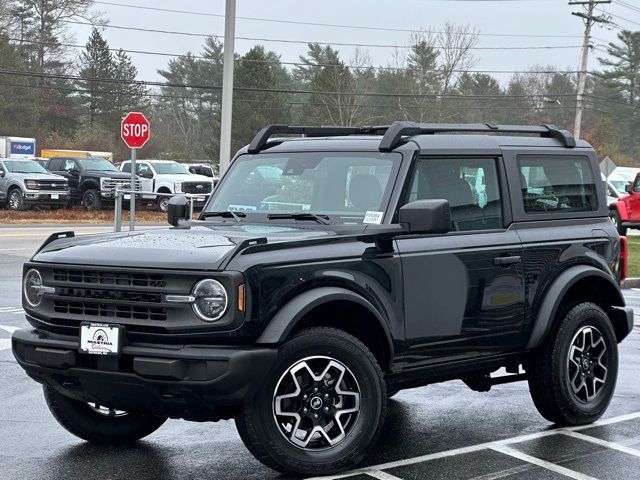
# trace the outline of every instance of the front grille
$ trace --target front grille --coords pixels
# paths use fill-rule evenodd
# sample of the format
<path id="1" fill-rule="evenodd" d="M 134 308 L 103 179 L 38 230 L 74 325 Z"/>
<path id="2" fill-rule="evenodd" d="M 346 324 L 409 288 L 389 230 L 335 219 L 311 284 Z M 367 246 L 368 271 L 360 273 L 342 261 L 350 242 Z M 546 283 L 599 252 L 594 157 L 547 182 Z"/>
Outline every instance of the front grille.
<path id="1" fill-rule="evenodd" d="M 193 194 L 210 194 L 212 190 L 212 182 L 201 181 L 203 182 L 182 182 L 182 193 Z"/>
<path id="2" fill-rule="evenodd" d="M 68 190 L 68 183 L 59 181 L 35 181 L 35 189 L 42 190 Z"/>
<path id="3" fill-rule="evenodd" d="M 118 187 L 119 189 L 130 190 L 131 188 L 131 184 L 130 179 L 124 179 L 102 178 L 101 189 L 104 191 L 114 191 Z M 135 190 L 140 190 L 141 183 L 140 180 L 135 180 Z"/>
<path id="4" fill-rule="evenodd" d="M 166 281 L 163 276 L 159 274 L 141 273 L 103 271 L 81 270 L 73 270 L 55 269 L 53 273 L 54 280 L 60 282 L 81 283 L 101 285 L 148 287 L 158 288 L 162 288 L 166 287 Z"/>
<path id="5" fill-rule="evenodd" d="M 163 301 L 164 290 L 167 285 L 164 275 L 142 272 L 129 272 L 96 270 L 54 269 L 52 273 L 56 288 L 53 305 L 54 312 L 58 314 L 78 315 L 85 317 L 100 317 L 124 319 L 163 321 L 167 320 L 167 310 Z"/>
<path id="6" fill-rule="evenodd" d="M 84 301 L 54 300 L 54 310 L 56 313 L 78 315 L 85 317 L 100 317 L 125 319 L 148 320 L 165 321 L 167 318 L 167 313 L 165 309 L 160 307 L 155 307 L 121 304 L 112 304 Z"/>

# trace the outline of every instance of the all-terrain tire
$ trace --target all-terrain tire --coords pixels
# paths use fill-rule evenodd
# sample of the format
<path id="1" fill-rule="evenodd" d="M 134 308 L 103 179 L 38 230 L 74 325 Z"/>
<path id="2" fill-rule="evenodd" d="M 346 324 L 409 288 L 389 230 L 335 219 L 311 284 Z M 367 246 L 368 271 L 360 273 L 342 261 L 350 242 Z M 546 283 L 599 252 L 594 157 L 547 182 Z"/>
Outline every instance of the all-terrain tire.
<path id="1" fill-rule="evenodd" d="M 86 210 L 93 211 L 102 209 L 102 200 L 100 196 L 100 191 L 93 189 L 87 189 L 83 194 L 82 202 Z"/>
<path id="2" fill-rule="evenodd" d="M 123 415 L 111 416 L 98 412 L 88 404 L 62 395 L 51 387 L 45 386 L 44 391 L 45 399 L 51 412 L 60 425 L 74 435 L 89 442 L 103 444 L 118 444 L 134 442 L 154 432 L 166 421 L 166 417 L 159 417 L 135 413 L 127 413 Z"/>
<path id="3" fill-rule="evenodd" d="M 539 348 L 527 369 L 530 392 L 535 405 L 542 416 L 551 422 L 563 426 L 588 424 L 597 420 L 606 410 L 613 395 L 617 379 L 618 363 L 617 340 L 610 320 L 602 308 L 592 302 L 583 302 L 566 307 L 559 315 L 560 322 L 543 345 Z M 606 348 L 606 377 L 603 383 L 593 381 L 600 389 L 591 400 L 582 397 L 589 391 L 584 389 L 574 393 L 571 381 L 572 377 L 581 380 L 574 374 L 586 376 L 585 384 L 590 383 L 589 374 L 597 368 L 603 371 L 599 366 L 586 370 L 590 360 L 585 356 L 585 362 L 577 362 L 570 367 L 569 357 L 572 345 L 580 345 L 578 334 L 590 331 L 584 329 L 590 329 L 602 338 L 601 349 L 603 344 Z"/>
<path id="4" fill-rule="evenodd" d="M 304 329 L 281 347 L 274 366 L 265 380 L 263 388 L 235 419 L 240 436 L 251 453 L 266 466 L 283 473 L 303 475 L 325 475 L 342 471 L 354 467 L 364 458 L 379 436 L 383 425 L 387 407 L 386 386 L 381 369 L 373 355 L 365 345 L 354 337 L 338 329 L 323 327 Z M 360 392 L 360 409 L 357 417 L 344 438 L 332 446 L 319 450 L 304 448 L 295 445 L 282 433 L 275 417 L 274 398 L 280 380 L 290 373 L 289 369 L 303 361 L 329 357 L 338 361 L 350 370 L 357 382 Z"/>

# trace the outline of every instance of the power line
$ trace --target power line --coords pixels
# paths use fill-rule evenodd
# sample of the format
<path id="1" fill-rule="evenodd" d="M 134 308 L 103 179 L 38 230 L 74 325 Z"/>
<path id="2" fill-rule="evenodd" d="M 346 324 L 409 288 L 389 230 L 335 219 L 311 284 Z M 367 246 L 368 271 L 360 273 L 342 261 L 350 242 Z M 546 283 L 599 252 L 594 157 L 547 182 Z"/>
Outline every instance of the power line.
<path id="1" fill-rule="evenodd" d="M 640 13 L 640 8 L 636 6 L 630 4 L 625 1 L 621 0 L 613 0 L 613 3 L 629 9 L 638 13 Z"/>
<path id="2" fill-rule="evenodd" d="M 235 36 L 235 40 L 242 40 L 258 42 L 264 42 L 294 44 L 300 44 L 307 45 L 311 43 L 330 46 L 356 47 L 379 48 L 410 49 L 413 45 L 376 44 L 341 42 L 327 42 L 300 40 L 279 39 L 256 37 Z M 218 39 L 224 38 L 222 35 L 197 33 L 171 30 L 157 29 L 149 29 L 143 28 L 108 24 L 102 25 L 92 23 L 73 20 L 61 20 L 61 22 L 72 24 L 90 26 L 97 28 L 107 28 L 123 30 L 186 36 L 204 38 L 210 37 Z M 511 46 L 489 47 L 454 47 L 432 46 L 435 50 L 495 50 L 502 51 L 568 49 L 581 48 L 581 45 L 551 45 L 549 46 Z"/>
<path id="3" fill-rule="evenodd" d="M 640 27 L 640 23 L 618 15 L 607 11 L 602 8 L 599 9 L 600 12 L 613 17 L 633 24 Z M 613 24 L 620 28 L 624 28 L 616 24 Z"/>
<path id="4" fill-rule="evenodd" d="M 325 67 L 345 67 L 356 70 L 367 70 L 412 71 L 412 68 L 400 67 L 388 67 L 368 65 L 366 66 L 361 66 L 346 64 L 312 63 L 274 60 L 262 60 L 238 58 L 236 62 L 289 65 L 290 66 Z M 452 73 L 476 73 L 499 74 L 532 73 L 533 74 L 575 74 L 579 72 L 578 70 L 566 70 L 562 71 L 558 70 L 452 70 Z M 152 51 L 117 48 L 108 48 L 109 51 L 116 52 L 122 51 L 129 54 L 138 54 L 169 57 L 186 57 L 188 54 L 182 54 Z M 61 46 L 71 48 L 86 49 L 85 45 L 67 43 L 47 42 L 35 40 L 10 37 L 9 40 L 20 43 L 25 43 L 54 46 Z M 191 58 L 205 60 L 211 60 L 211 58 L 206 56 L 188 53 Z"/>
<path id="5" fill-rule="evenodd" d="M 402 28 L 369 26 L 313 22 L 279 19 L 241 16 L 236 16 L 236 19 L 271 23 L 338 28 L 396 32 L 409 33 L 420 31 L 418 28 L 414 29 Z M 217 14 L 208 12 L 161 8 L 132 4 L 126 4 L 114 2 L 100 1 L 93 2 L 98 4 L 151 11 L 153 11 L 220 18 L 224 18 L 224 14 Z M 476 33 L 480 36 L 495 37 L 512 37 L 535 38 L 580 38 L 580 36 L 572 35 L 552 35 L 530 34 L 509 34 L 487 33 Z M 432 33 L 438 34 L 444 32 L 434 31 Z M 469 33 L 466 35 L 477 35 L 474 33 Z"/>

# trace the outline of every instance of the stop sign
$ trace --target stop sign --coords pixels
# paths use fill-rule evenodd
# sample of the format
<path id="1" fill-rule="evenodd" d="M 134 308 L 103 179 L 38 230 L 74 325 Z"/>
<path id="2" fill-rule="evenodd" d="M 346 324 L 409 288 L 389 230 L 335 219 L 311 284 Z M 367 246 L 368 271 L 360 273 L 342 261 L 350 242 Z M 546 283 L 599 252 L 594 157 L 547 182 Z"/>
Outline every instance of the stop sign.
<path id="1" fill-rule="evenodd" d="M 129 112 L 121 122 L 121 137 L 128 147 L 134 149 L 142 148 L 150 138 L 150 126 L 149 122 L 143 114 L 139 112 Z"/>

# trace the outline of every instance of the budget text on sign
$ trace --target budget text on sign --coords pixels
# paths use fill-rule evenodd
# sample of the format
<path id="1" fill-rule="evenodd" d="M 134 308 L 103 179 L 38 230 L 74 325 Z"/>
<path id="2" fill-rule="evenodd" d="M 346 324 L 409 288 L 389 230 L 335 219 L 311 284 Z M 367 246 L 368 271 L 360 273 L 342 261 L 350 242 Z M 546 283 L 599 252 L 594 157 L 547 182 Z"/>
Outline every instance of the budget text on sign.
<path id="1" fill-rule="evenodd" d="M 142 148 L 150 138 L 150 124 L 146 117 L 141 112 L 131 112 L 126 115 L 121 124 L 121 137 L 128 147 L 134 149 Z"/>

